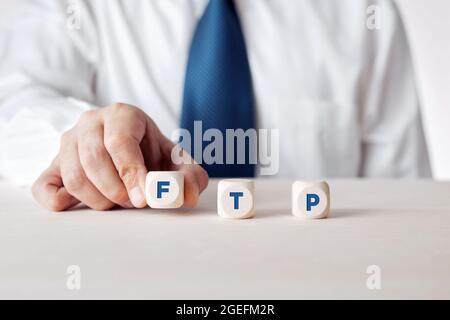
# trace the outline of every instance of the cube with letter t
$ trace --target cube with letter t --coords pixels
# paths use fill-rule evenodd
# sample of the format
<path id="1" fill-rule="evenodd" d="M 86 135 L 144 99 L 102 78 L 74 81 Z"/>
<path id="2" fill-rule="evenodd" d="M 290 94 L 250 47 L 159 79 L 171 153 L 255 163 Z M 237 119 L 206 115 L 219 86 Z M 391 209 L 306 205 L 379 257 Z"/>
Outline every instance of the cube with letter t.
<path id="1" fill-rule="evenodd" d="M 294 216 L 306 219 L 320 219 L 328 217 L 330 210 L 330 192 L 329 185 L 325 182 L 312 182 L 296 181 L 292 187 L 292 212 Z"/>
<path id="2" fill-rule="evenodd" d="M 173 171 L 152 171 L 147 174 L 146 183 L 146 198 L 148 205 L 152 208 L 159 209 L 180 208 L 184 202 L 184 176 L 182 173 Z"/>
<path id="3" fill-rule="evenodd" d="M 219 182 L 218 189 L 218 196 L 217 203 L 219 216 L 228 219 L 246 219 L 254 217 L 254 183 L 252 180 L 240 179 L 227 179 Z"/>

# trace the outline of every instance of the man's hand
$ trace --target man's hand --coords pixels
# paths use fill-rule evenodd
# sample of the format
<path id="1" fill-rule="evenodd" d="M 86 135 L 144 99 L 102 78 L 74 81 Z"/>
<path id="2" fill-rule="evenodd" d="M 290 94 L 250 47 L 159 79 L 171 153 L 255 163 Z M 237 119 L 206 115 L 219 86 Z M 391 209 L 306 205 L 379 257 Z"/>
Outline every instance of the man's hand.
<path id="1" fill-rule="evenodd" d="M 155 124 L 144 112 L 137 108 L 126 104 L 116 104 L 103 109 L 85 112 L 80 118 L 76 126 L 62 136 L 60 151 L 48 169 L 44 171 L 32 187 L 33 195 L 41 205 L 53 211 L 62 211 L 72 207 L 80 202 L 95 210 L 107 210 L 117 205 L 127 208 L 137 207 L 142 209 L 146 204 L 144 193 L 146 173 L 150 170 L 166 170 L 173 171 L 178 170 L 184 173 L 185 179 L 185 206 L 194 207 L 197 203 L 200 194 L 206 187 L 208 183 L 208 176 L 205 170 L 197 164 L 174 165 L 171 160 L 171 152 L 174 144 L 163 135 Z"/>

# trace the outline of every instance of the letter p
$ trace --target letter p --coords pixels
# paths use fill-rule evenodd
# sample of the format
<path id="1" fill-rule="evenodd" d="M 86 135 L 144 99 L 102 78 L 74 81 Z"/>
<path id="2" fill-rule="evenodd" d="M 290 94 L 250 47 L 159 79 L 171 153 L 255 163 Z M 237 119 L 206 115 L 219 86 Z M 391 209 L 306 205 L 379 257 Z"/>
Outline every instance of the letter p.
<path id="1" fill-rule="evenodd" d="M 313 209 L 311 208 L 317 206 L 320 202 L 320 197 L 316 194 L 307 194 L 306 197 L 306 208 L 307 212 L 309 212 Z"/>

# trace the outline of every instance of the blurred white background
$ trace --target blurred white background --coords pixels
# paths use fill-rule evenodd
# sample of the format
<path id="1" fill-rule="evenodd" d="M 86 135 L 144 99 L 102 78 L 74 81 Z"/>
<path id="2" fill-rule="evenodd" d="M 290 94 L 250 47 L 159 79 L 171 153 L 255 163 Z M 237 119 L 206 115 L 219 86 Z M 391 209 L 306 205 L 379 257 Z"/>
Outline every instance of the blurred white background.
<path id="1" fill-rule="evenodd" d="M 422 102 L 425 128 L 430 151 L 432 165 L 435 178 L 440 179 L 450 179 L 450 46 L 450 20 L 447 16 L 450 12 L 450 0 L 396 0 L 404 18 L 411 44 L 416 71 L 416 75 Z M 4 17 L 13 9 L 15 0 L 0 0 L 0 26 Z"/>
<path id="2" fill-rule="evenodd" d="M 412 48 L 416 71 L 416 75 L 422 101 L 424 120 L 434 174 L 437 179 L 450 179 L 450 56 L 450 20 L 448 16 L 450 9 L 450 1 L 446 0 L 397 0 L 404 18 Z"/>

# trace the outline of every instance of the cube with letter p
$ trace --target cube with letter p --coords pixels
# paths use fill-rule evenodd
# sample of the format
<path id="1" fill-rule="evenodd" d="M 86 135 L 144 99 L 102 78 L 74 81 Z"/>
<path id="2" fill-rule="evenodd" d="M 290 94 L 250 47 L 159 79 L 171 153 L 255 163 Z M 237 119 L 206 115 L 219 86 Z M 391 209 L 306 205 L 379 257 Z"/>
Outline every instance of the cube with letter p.
<path id="1" fill-rule="evenodd" d="M 246 219 L 254 217 L 254 183 L 252 180 L 240 179 L 227 179 L 219 182 L 218 189 L 218 196 L 217 203 L 219 216 L 228 219 Z"/>
<path id="2" fill-rule="evenodd" d="M 146 199 L 148 204 L 151 208 L 160 209 L 178 208 L 182 206 L 184 202 L 184 176 L 182 173 L 174 171 L 152 171 L 147 174 L 146 183 Z"/>
<path id="3" fill-rule="evenodd" d="M 292 187 L 292 212 L 294 216 L 306 219 L 320 219 L 328 217 L 330 210 L 330 192 L 329 185 L 325 182 L 312 182 L 296 181 Z"/>

